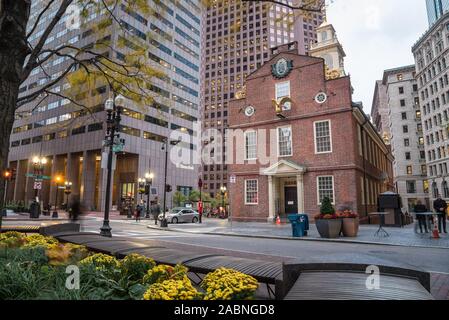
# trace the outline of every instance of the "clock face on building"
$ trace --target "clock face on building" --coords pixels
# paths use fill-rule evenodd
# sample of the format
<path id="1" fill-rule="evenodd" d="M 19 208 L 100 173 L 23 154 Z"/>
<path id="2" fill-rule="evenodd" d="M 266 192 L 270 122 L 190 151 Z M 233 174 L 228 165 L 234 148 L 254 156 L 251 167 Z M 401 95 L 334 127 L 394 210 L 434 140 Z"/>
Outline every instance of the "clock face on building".
<path id="1" fill-rule="evenodd" d="M 281 78 L 285 77 L 291 72 L 292 68 L 292 61 L 288 61 L 284 58 L 280 58 L 273 66 L 272 64 L 272 71 L 273 75 L 277 78 Z"/>
<path id="2" fill-rule="evenodd" d="M 255 111 L 255 108 L 252 106 L 247 106 L 244 111 L 245 115 L 249 117 L 253 115 L 254 115 Z"/>
<path id="3" fill-rule="evenodd" d="M 327 97 L 326 93 L 322 92 L 321 92 L 316 95 L 315 100 L 317 103 L 322 104 L 326 102 L 327 101 Z"/>

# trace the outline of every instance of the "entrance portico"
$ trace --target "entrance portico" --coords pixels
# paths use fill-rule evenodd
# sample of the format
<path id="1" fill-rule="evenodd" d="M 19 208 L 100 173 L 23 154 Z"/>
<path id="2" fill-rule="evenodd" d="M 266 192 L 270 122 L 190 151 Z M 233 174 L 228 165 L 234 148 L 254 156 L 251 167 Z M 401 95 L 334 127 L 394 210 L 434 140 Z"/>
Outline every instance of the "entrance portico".
<path id="1" fill-rule="evenodd" d="M 304 185 L 303 176 L 306 171 L 306 168 L 289 160 L 282 160 L 270 167 L 262 170 L 261 175 L 268 176 L 268 194 L 269 212 L 268 221 L 272 222 L 277 215 L 284 215 L 292 213 L 304 213 Z"/>

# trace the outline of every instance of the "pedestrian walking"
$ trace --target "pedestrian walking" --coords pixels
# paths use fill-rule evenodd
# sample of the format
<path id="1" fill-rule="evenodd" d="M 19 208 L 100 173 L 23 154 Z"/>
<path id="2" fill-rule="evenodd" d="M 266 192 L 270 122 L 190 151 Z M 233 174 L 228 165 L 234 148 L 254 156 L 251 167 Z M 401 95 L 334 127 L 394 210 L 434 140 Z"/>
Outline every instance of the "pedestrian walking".
<path id="1" fill-rule="evenodd" d="M 141 220 L 142 213 L 144 210 L 144 205 L 142 201 L 136 206 L 135 216 L 136 222 L 140 222 Z"/>
<path id="2" fill-rule="evenodd" d="M 446 201 L 443 200 L 439 194 L 438 193 L 437 199 L 434 201 L 433 206 L 437 214 L 438 219 L 438 223 L 439 231 L 441 234 L 442 232 L 447 233 L 446 224 L 446 213 L 447 205 Z"/>
<path id="3" fill-rule="evenodd" d="M 426 211 L 428 211 L 425 205 L 423 205 L 421 201 L 418 201 L 416 205 L 414 207 L 414 211 L 416 215 L 416 217 L 418 221 L 420 232 L 421 233 L 423 233 L 423 227 L 424 225 L 425 233 L 428 233 L 428 230 L 425 216 L 418 213 L 428 212 Z"/>
<path id="4" fill-rule="evenodd" d="M 69 216 L 71 221 L 74 222 L 78 221 L 79 217 L 82 213 L 81 207 L 81 203 L 78 197 L 74 196 L 72 200 L 72 204 L 69 210 Z"/>
<path id="5" fill-rule="evenodd" d="M 156 198 L 154 203 L 151 208 L 152 213 L 155 221 L 155 225 L 157 225 L 158 218 L 161 213 L 161 207 L 159 203 L 157 198 Z"/>

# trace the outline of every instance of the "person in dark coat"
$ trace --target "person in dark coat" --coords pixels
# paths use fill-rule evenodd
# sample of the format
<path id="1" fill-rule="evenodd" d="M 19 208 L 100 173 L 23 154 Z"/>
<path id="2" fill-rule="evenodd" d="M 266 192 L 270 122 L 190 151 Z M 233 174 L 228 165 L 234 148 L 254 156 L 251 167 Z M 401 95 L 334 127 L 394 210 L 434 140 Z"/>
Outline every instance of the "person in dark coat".
<path id="1" fill-rule="evenodd" d="M 156 198 L 154 203 L 151 207 L 151 210 L 155 221 L 155 225 L 157 225 L 158 218 L 162 211 L 161 212 L 161 207 L 159 203 L 157 198 Z"/>
<path id="2" fill-rule="evenodd" d="M 433 206 L 437 214 L 438 218 L 438 223 L 439 231 L 440 233 L 444 231 L 444 233 L 447 233 L 446 224 L 446 213 L 447 205 L 446 201 L 443 200 L 439 194 L 437 198 L 434 202 Z"/>
<path id="3" fill-rule="evenodd" d="M 78 221 L 79 218 L 82 213 L 81 204 L 79 198 L 74 196 L 69 210 L 69 216 L 71 221 L 73 222 Z"/>
<path id="4" fill-rule="evenodd" d="M 423 225 L 425 229 L 425 233 L 428 233 L 427 223 L 426 222 L 426 217 L 423 215 L 418 214 L 421 213 L 426 212 L 428 211 L 425 205 L 422 204 L 421 201 L 418 201 L 416 205 L 414 207 L 414 212 L 416 213 L 416 217 L 418 221 L 419 225 L 420 233 L 423 233 L 423 227 L 422 229 Z"/>

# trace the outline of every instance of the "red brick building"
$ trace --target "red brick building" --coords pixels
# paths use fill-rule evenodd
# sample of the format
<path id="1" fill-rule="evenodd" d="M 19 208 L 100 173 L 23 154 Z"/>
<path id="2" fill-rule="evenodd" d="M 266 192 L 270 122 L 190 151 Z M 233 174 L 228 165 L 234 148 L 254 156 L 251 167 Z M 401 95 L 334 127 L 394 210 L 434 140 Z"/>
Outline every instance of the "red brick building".
<path id="1" fill-rule="evenodd" d="M 329 196 L 337 209 L 342 206 L 349 206 L 360 214 L 362 221 L 367 221 L 367 213 L 377 210 L 377 198 L 378 194 L 392 189 L 392 155 L 359 105 L 353 102 L 350 78 L 346 76 L 327 80 L 324 59 L 299 54 L 295 42 L 274 49 L 272 59 L 247 77 L 245 98 L 231 101 L 230 108 L 228 139 L 228 164 L 230 172 L 229 197 L 233 219 L 244 221 L 272 221 L 278 215 L 285 219 L 288 213 L 307 213 L 312 217 L 319 212 L 322 197 Z"/>

